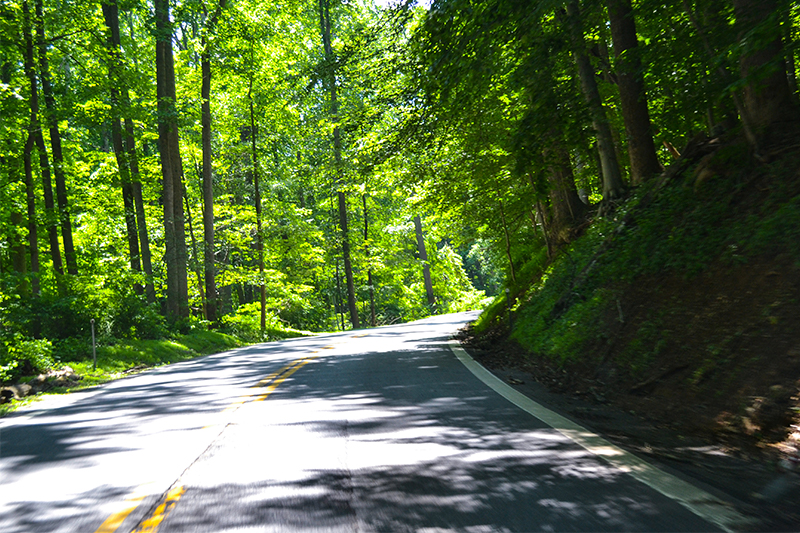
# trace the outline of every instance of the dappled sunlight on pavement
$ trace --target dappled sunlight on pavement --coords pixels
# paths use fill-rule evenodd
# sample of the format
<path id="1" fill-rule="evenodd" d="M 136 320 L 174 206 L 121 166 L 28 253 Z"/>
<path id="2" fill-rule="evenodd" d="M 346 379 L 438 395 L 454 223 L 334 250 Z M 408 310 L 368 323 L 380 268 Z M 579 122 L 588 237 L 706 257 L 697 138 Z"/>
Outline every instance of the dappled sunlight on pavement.
<path id="1" fill-rule="evenodd" d="M 486 531 L 711 530 L 715 529 L 678 505 L 641 484 L 494 393 L 466 370 L 447 347 L 448 338 L 469 315 L 432 318 L 416 323 L 250 347 L 153 371 L 102 387 L 91 396 L 56 410 L 42 410 L 5 423 L 2 430 L 2 531 L 95 531 L 102 522 L 129 532 L 157 509 L 169 509 L 151 520 L 163 531 Z M 170 489 L 180 495 L 166 506 L 163 497 Z"/>

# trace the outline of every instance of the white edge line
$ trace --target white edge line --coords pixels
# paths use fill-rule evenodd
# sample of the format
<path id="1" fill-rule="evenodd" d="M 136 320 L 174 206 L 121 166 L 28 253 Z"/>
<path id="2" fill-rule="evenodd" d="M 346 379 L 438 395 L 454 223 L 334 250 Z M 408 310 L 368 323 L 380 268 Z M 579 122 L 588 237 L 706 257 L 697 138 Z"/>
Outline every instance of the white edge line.
<path id="1" fill-rule="evenodd" d="M 622 449 L 574 422 L 548 409 L 511 387 L 474 360 L 461 346 L 457 340 L 451 339 L 449 343 L 451 349 L 461 363 L 485 384 L 512 403 L 558 431 L 588 451 L 601 457 L 609 463 L 662 494 L 676 501 L 700 517 L 729 532 L 740 530 L 753 524 L 753 520 L 747 518 L 734 509 L 730 504 L 693 485 L 659 469 L 640 458 Z"/>

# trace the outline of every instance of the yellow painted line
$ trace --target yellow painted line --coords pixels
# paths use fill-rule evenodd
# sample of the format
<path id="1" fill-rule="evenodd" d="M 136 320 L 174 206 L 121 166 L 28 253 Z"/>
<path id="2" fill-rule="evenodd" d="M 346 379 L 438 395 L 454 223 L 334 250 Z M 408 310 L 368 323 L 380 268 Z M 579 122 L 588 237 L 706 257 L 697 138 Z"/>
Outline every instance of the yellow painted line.
<path id="1" fill-rule="evenodd" d="M 270 374 L 250 388 L 255 389 L 261 388 L 271 383 L 267 388 L 265 392 L 261 393 L 255 401 L 263 401 L 282 383 L 293 374 L 318 356 L 310 356 L 293 361 L 277 371 Z M 124 521 L 141 503 L 149 494 L 142 494 L 142 488 L 151 484 L 145 484 L 140 487 L 124 500 L 125 506 L 107 518 L 94 533 L 115 533 Z M 183 487 L 179 486 L 172 490 L 167 496 L 164 502 L 159 505 L 153 515 L 144 522 L 134 533 L 155 533 L 161 522 L 173 508 L 185 491 Z M 242 396 L 223 410 L 222 414 L 228 413 L 237 409 L 258 393 L 254 391 Z M 209 429 L 217 424 L 204 426 L 202 429 Z M 322 349 L 331 349 L 335 347 L 331 345 Z M 316 350 L 310 353 L 319 353 Z"/>
<path id="2" fill-rule="evenodd" d="M 168 494 L 156 508 L 151 516 L 141 523 L 140 527 L 136 529 L 133 533 L 156 533 L 161 523 L 169 514 L 174 508 L 181 497 L 186 491 L 184 487 L 179 485 L 170 490 Z"/>
<path id="3" fill-rule="evenodd" d="M 274 381 L 255 401 L 263 401 L 282 383 L 289 377 L 301 368 L 317 357 L 309 357 L 297 361 L 293 368 Z"/>
<path id="4" fill-rule="evenodd" d="M 273 382 L 273 386 L 268 387 L 266 395 L 262 393 L 257 401 L 263 400 L 267 396 L 281 383 L 290 375 L 296 371 L 295 366 L 302 362 L 316 357 L 311 357 L 307 358 L 303 358 L 293 361 L 276 371 L 270 374 L 251 387 L 253 389 L 259 389 Z M 258 393 L 256 390 L 252 390 L 254 391 L 244 395 L 232 403 L 222 411 L 222 414 L 226 414 L 236 410 Z M 215 424 L 204 426 L 204 430 L 215 426 Z M 276 378 L 281 378 L 279 381 L 275 382 Z"/>
<path id="5" fill-rule="evenodd" d="M 270 374 L 261 380 L 255 385 L 253 386 L 254 388 L 261 387 L 269 383 L 276 378 L 293 367 L 297 362 L 297 360 L 289 364 L 284 366 L 279 370 Z"/>

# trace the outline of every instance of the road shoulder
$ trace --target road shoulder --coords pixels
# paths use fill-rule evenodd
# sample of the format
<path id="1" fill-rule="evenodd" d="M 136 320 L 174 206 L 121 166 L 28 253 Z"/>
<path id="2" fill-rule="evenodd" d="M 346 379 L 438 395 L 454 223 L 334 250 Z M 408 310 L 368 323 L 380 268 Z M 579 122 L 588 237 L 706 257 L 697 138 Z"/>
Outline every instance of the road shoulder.
<path id="1" fill-rule="evenodd" d="M 591 451 L 600 452 L 605 458 L 661 492 L 675 499 L 699 515 L 727 530 L 738 531 L 748 530 L 771 531 L 792 530 L 793 516 L 783 511 L 785 503 L 778 507 L 766 497 L 770 490 L 780 491 L 783 500 L 796 481 L 791 473 L 789 478 L 752 462 L 726 454 L 723 450 L 691 438 L 673 434 L 653 424 L 611 406 L 551 392 L 530 373 L 515 367 L 482 366 L 481 356 L 473 358 L 457 340 L 451 340 L 451 348 L 464 365 L 489 386 L 514 403 L 557 429 Z"/>

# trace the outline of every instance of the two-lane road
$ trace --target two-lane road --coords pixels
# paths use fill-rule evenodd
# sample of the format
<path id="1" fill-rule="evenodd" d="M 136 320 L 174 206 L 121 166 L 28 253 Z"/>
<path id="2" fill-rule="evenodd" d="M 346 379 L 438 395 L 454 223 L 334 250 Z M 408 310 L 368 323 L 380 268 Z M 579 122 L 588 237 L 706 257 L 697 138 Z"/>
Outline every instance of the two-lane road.
<path id="1" fill-rule="evenodd" d="M 496 393 L 477 378 L 454 356 L 447 339 L 474 314 L 459 314 L 433 318 L 409 324 L 253 346 L 158 369 L 63 398 L 48 401 L 0 421 L 0 531 L 7 533 L 57 532 L 310 531 L 713 531 L 719 528 L 598 457 Z"/>

